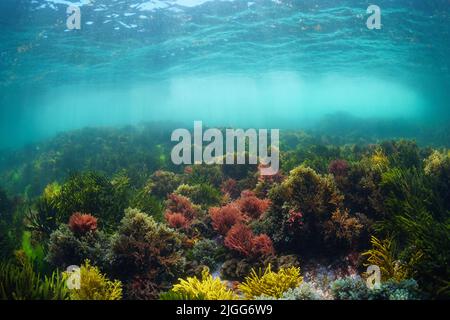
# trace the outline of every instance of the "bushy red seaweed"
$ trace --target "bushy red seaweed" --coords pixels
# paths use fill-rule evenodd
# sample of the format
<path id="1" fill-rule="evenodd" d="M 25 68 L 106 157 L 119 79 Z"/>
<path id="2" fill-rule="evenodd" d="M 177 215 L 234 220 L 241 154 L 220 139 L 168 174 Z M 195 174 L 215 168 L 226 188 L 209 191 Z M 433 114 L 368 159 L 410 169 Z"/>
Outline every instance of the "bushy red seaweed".
<path id="1" fill-rule="evenodd" d="M 222 235 L 226 235 L 229 230 L 236 224 L 245 221 L 244 217 L 242 213 L 237 206 L 233 203 L 232 203 L 222 207 L 216 207 L 210 208 L 209 212 L 212 222 L 213 227 L 218 233 Z"/>
<path id="2" fill-rule="evenodd" d="M 83 235 L 89 232 L 97 230 L 97 218 L 96 218 L 90 214 L 83 214 L 78 212 L 73 214 L 70 218 L 68 223 L 70 230 L 74 233 L 79 235 Z"/>
<path id="3" fill-rule="evenodd" d="M 266 212 L 270 205 L 270 199 L 260 199 L 256 196 L 254 192 L 246 190 L 241 193 L 241 197 L 235 202 L 240 210 L 251 219 L 258 219 Z"/>
<path id="4" fill-rule="evenodd" d="M 189 199 L 189 198 L 179 195 L 173 193 L 168 196 L 166 203 L 167 209 L 165 213 L 165 218 L 169 226 L 173 228 L 180 229 L 187 229 L 198 214 L 197 210 Z"/>
<path id="5" fill-rule="evenodd" d="M 235 251 L 246 257 L 251 257 L 264 256 L 269 255 L 274 253 L 273 245 L 271 239 L 267 235 L 263 234 L 255 236 L 252 231 L 249 227 L 240 223 L 233 226 L 226 235 L 224 243 L 226 247 L 233 251 Z"/>
<path id="6" fill-rule="evenodd" d="M 176 229 L 186 229 L 190 226 L 190 222 L 183 214 L 179 213 L 166 212 L 165 214 L 165 218 L 169 226 Z"/>

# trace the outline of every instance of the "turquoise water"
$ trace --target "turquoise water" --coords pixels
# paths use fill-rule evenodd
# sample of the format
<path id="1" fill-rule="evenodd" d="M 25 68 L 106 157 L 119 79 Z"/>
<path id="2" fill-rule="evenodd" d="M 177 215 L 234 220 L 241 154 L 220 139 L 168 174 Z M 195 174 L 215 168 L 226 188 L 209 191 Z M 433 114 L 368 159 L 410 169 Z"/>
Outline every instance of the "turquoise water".
<path id="1" fill-rule="evenodd" d="M 277 0 L 271 1 L 145 0 L 83 0 L 79 1 L 45 0 L 21 1 L 1 0 L 0 9 L 0 148 L 16 147 L 52 136 L 59 132 L 90 126 L 116 126 L 151 121 L 172 121 L 185 123 L 190 127 L 195 119 L 212 126 L 295 128 L 312 127 L 325 116 L 339 113 L 363 120 L 391 121 L 392 127 L 404 122 L 436 128 L 449 125 L 450 3 L 446 0 L 418 1 L 394 0 L 364 1 L 295 1 Z M 366 26 L 368 4 L 376 4 L 382 9 L 382 30 L 369 30 Z M 81 9 L 81 30 L 66 30 L 67 6 L 73 3 Z"/>

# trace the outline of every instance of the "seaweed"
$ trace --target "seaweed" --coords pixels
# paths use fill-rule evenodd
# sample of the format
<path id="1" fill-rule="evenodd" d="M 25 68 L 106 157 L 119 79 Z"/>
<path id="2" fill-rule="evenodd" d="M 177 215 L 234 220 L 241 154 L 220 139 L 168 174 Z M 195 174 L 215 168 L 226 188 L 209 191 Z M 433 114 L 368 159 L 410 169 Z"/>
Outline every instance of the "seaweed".
<path id="1" fill-rule="evenodd" d="M 0 262 L 0 300 L 65 300 L 69 298 L 69 291 L 66 286 L 65 280 L 62 274 L 57 271 L 52 272 L 51 276 L 43 276 L 35 271 L 34 262 L 24 255 L 19 253 L 16 260 L 12 262 Z"/>
<path id="2" fill-rule="evenodd" d="M 2 165 L 0 181 L 5 190 L 0 189 L 0 266 L 2 299 L 104 299 L 111 298 L 134 299 L 207 299 L 215 297 L 208 288 L 225 288 L 223 297 L 261 299 L 448 299 L 450 295 L 450 229 L 449 225 L 450 155 L 448 150 L 423 146 L 411 140 L 389 140 L 369 144 L 364 140 L 351 144 L 352 136 L 319 136 L 299 131 L 284 131 L 281 137 L 281 171 L 273 176 L 261 176 L 257 165 L 197 165 L 176 167 L 168 162 L 168 129 L 143 125 L 143 127 L 88 129 L 67 133 L 28 149 L 1 156 L 7 163 Z M 320 269 L 319 262 L 326 261 L 336 274 L 332 287 L 298 281 L 280 289 L 271 281 L 285 270 L 297 270 L 300 261 L 306 262 L 310 270 L 305 274 L 309 282 Z M 67 292 L 61 272 L 70 265 L 79 265 L 93 277 L 92 288 L 77 297 Z M 364 267 L 374 264 L 381 268 L 381 287 L 373 292 L 353 273 L 359 272 L 364 278 Z M 20 250 L 21 259 L 10 261 L 15 250 Z M 207 289 L 193 292 L 194 284 Z M 264 273 L 270 285 L 257 285 L 265 282 Z M 220 270 L 222 280 L 214 278 Z M 275 293 L 263 288 L 278 288 Z M 206 265 L 212 273 L 202 272 Z M 113 288 L 110 294 L 102 288 Z"/>

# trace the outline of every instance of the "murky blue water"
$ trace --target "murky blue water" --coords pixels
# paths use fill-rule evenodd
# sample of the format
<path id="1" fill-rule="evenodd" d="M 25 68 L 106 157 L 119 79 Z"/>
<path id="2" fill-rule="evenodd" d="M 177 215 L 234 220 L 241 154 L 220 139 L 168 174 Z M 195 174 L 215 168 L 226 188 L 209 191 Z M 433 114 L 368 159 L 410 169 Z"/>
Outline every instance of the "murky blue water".
<path id="1" fill-rule="evenodd" d="M 401 119 L 417 123 L 447 125 L 449 120 L 450 0 L 387 0 L 361 1 L 313 0 L 295 1 L 282 0 L 226 1 L 202 0 L 85 0 L 75 1 L 53 0 L 2 0 L 0 6 L 0 147 L 15 147 L 53 135 L 58 132 L 86 126 L 120 125 L 145 121 L 185 121 L 202 120 L 209 125 L 225 126 L 286 127 L 300 128 L 310 126 L 324 115 L 343 111 L 362 119 Z M 376 4 L 382 9 L 382 30 L 369 30 L 366 26 L 368 4 Z M 73 3 L 81 9 L 81 30 L 68 30 L 66 24 L 68 6 Z"/>

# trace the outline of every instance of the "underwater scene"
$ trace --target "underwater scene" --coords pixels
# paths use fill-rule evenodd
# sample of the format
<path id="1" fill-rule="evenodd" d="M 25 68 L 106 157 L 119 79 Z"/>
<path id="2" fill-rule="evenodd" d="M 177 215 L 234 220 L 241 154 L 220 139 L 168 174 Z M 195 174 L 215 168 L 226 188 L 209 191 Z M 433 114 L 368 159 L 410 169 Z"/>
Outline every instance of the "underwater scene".
<path id="1" fill-rule="evenodd" d="M 435 0 L 4 0 L 0 1 L 0 223 L 0 300 L 450 300 L 450 0 Z"/>

